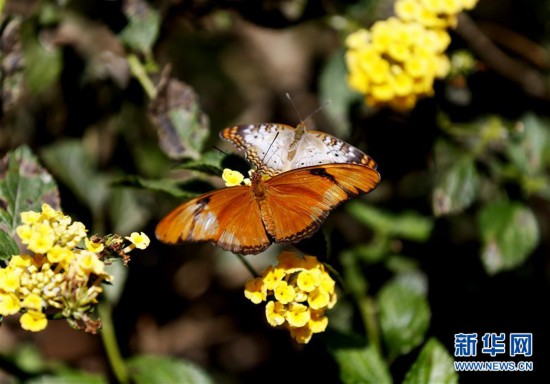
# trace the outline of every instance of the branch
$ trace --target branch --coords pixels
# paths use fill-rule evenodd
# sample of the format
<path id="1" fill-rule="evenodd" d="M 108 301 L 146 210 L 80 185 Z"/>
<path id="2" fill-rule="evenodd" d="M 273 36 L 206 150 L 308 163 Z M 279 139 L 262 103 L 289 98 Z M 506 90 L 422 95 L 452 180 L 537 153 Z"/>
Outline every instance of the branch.
<path id="1" fill-rule="evenodd" d="M 482 31 L 467 14 L 461 13 L 458 17 L 458 24 L 456 31 L 468 44 L 473 51 L 489 66 L 501 75 L 519 84 L 527 94 L 540 99 L 550 100 L 550 91 L 549 91 L 546 77 L 537 71 L 520 61 L 511 57 L 495 45 Z"/>

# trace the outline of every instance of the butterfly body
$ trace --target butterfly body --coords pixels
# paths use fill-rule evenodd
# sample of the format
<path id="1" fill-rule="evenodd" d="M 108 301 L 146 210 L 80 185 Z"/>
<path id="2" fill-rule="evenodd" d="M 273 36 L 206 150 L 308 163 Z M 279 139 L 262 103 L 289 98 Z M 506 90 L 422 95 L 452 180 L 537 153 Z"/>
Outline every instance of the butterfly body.
<path id="1" fill-rule="evenodd" d="M 247 159 L 258 168 L 265 168 L 265 172 L 270 175 L 274 175 L 294 169 L 316 165 L 338 163 L 347 163 L 362 164 L 374 169 L 377 167 L 375 161 L 363 152 L 349 144 L 335 137 L 323 132 L 315 131 L 307 131 L 305 123 L 301 123 L 295 128 L 285 124 L 265 123 L 251 124 L 239 125 L 224 129 L 220 133 L 221 138 L 230 141 L 241 150 L 245 151 Z"/>
<path id="2" fill-rule="evenodd" d="M 208 241 L 226 250 L 244 254 L 255 254 L 265 250 L 273 243 L 293 243 L 309 237 L 315 233 L 331 211 L 340 204 L 349 199 L 370 192 L 379 184 L 380 176 L 376 170 L 366 166 L 355 164 L 326 164 L 296 169 L 282 173 L 264 181 L 261 170 L 253 173 L 250 186 L 234 186 L 207 193 L 184 203 L 171 212 L 157 225 L 156 232 L 157 239 L 167 243 L 194 242 Z"/>

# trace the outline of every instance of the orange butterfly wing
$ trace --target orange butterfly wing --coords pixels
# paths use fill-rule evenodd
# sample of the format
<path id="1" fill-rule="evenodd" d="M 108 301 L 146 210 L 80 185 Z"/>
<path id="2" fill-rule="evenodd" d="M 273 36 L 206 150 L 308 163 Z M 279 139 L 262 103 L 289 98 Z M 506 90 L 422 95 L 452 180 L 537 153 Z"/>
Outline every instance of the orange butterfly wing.
<path id="1" fill-rule="evenodd" d="M 178 207 L 161 220 L 156 229 L 156 237 L 163 242 L 173 244 L 186 241 L 208 241 L 228 251 L 245 254 L 258 253 L 268 248 L 272 241 L 268 236 L 262 223 L 259 206 L 249 186 L 236 186 L 207 193 L 186 202 Z"/>
<path id="2" fill-rule="evenodd" d="M 331 211 L 340 204 L 352 198 L 372 191 L 380 181 L 380 174 L 374 169 L 359 164 L 328 164 L 302 168 L 280 174 L 264 182 L 259 179 L 253 186 L 237 186 L 223 189 L 204 194 L 181 205 L 170 213 L 157 225 L 156 235 L 159 240 L 168 243 L 177 243 L 187 241 L 209 241 L 226 250 L 236 253 L 255 254 L 267 249 L 273 241 L 280 243 L 297 242 L 314 234 Z"/>
<path id="3" fill-rule="evenodd" d="M 314 234 L 331 211 L 340 204 L 352 198 L 369 192 L 376 188 L 380 180 L 380 174 L 372 168 L 356 164 L 327 164 L 316 166 L 301 168 L 280 174 L 266 181 L 266 198 L 260 201 L 262 219 L 268 233 L 273 237 L 275 242 L 296 242 Z"/>

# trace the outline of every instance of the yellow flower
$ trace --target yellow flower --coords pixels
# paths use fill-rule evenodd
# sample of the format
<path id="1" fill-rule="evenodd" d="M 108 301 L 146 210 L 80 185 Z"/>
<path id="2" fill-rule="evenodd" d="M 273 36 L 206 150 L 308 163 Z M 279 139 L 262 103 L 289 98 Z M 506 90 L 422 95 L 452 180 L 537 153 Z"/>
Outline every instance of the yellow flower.
<path id="1" fill-rule="evenodd" d="M 479 0 L 462 0 L 462 4 L 463 8 L 467 10 L 472 9 L 474 8 L 478 1 Z"/>
<path id="2" fill-rule="evenodd" d="M 320 309 L 325 307 L 329 304 L 330 300 L 330 294 L 327 292 L 321 289 L 318 288 L 313 291 L 310 294 L 308 298 L 308 302 L 309 306 L 313 309 Z"/>
<path id="3" fill-rule="evenodd" d="M 419 98 L 433 95 L 433 84 L 436 79 L 446 77 L 450 70 L 449 60 L 443 53 L 450 43 L 450 36 L 446 29 L 456 25 L 456 15 L 463 10 L 472 8 L 477 0 L 396 0 L 394 8 L 396 16 L 374 23 L 370 30 L 360 29 L 349 35 L 345 40 L 347 49 L 345 56 L 348 72 L 347 81 L 350 88 L 364 95 L 366 104 L 377 107 L 387 106 L 403 111 L 413 108 Z"/>
<path id="4" fill-rule="evenodd" d="M 225 186 L 230 187 L 239 185 L 243 182 L 244 178 L 244 177 L 240 172 L 225 168 L 223 171 L 222 178 L 225 182 Z"/>
<path id="5" fill-rule="evenodd" d="M 23 301 L 22 306 L 30 310 L 34 310 L 39 311 L 42 309 L 43 301 L 41 297 L 39 295 L 35 294 L 29 294 L 29 295 L 25 297 Z"/>
<path id="6" fill-rule="evenodd" d="M 139 249 L 144 249 L 148 247 L 150 243 L 150 240 L 146 234 L 142 232 L 138 233 L 137 232 L 133 232 L 129 237 L 124 237 L 128 240 L 133 244 Z"/>
<path id="7" fill-rule="evenodd" d="M 274 290 L 275 288 L 284 277 L 286 275 L 286 271 L 282 268 L 275 268 L 270 265 L 262 274 L 263 278 L 263 282 L 267 290 Z"/>
<path id="8" fill-rule="evenodd" d="M 406 21 L 410 21 L 417 20 L 421 11 L 421 7 L 420 3 L 416 0 L 399 0 L 395 2 L 394 9 L 397 16 L 401 19 Z"/>
<path id="9" fill-rule="evenodd" d="M 411 47 L 407 44 L 403 42 L 395 42 L 387 47 L 388 53 L 392 59 L 399 62 L 403 62 L 407 60 L 412 56 Z"/>
<path id="10" fill-rule="evenodd" d="M 363 94 L 367 93 L 370 83 L 370 79 L 366 76 L 364 72 L 357 71 L 348 75 L 347 79 L 349 87 Z"/>
<path id="11" fill-rule="evenodd" d="M 311 315 L 310 320 L 308 324 L 309 327 L 313 333 L 317 333 L 324 332 L 326 329 L 328 325 L 328 318 L 324 315 L 324 311 L 317 311 L 313 310 L 309 312 L 311 313 Z"/>
<path id="12" fill-rule="evenodd" d="M 104 269 L 104 264 L 98 257 L 95 253 L 88 251 L 81 251 L 77 256 L 76 260 L 81 271 L 87 274 L 93 273 L 99 275 L 103 273 Z"/>
<path id="13" fill-rule="evenodd" d="M 306 305 L 295 303 L 289 305 L 286 314 L 285 312 L 285 317 L 289 325 L 293 327 L 301 327 L 305 325 L 309 322 L 310 318 L 310 311 Z"/>
<path id="14" fill-rule="evenodd" d="M 335 291 L 335 282 L 332 278 L 328 273 L 324 272 L 323 274 L 322 272 L 320 279 L 320 283 L 319 285 L 321 289 L 329 293 L 329 294 L 333 294 Z"/>
<path id="15" fill-rule="evenodd" d="M 388 83 L 390 82 L 378 85 L 374 85 L 372 88 L 371 94 L 374 100 L 377 100 L 377 102 L 387 102 L 391 100 L 395 95 L 395 93 L 390 83 Z"/>
<path id="16" fill-rule="evenodd" d="M 85 243 L 86 249 L 92 252 L 97 253 L 101 253 L 104 249 L 104 244 L 100 242 L 92 242 L 90 239 L 86 237 L 85 239 Z"/>
<path id="17" fill-rule="evenodd" d="M 272 326 L 285 325 L 290 331 L 292 336 L 297 342 L 306 343 L 310 340 L 312 334 L 325 331 L 328 323 L 328 318 L 324 316 L 324 310 L 333 306 L 336 302 L 335 283 L 326 270 L 323 264 L 318 261 L 316 257 L 310 256 L 299 257 L 295 252 L 282 252 L 279 256 L 277 265 L 266 268 L 260 277 L 248 280 L 245 286 L 245 296 L 253 302 L 258 303 L 267 300 L 265 310 L 267 322 Z"/>
<path id="18" fill-rule="evenodd" d="M 9 265 L 15 268 L 25 268 L 31 265 L 33 258 L 29 255 L 14 255 L 10 260 L 10 261 Z"/>
<path id="19" fill-rule="evenodd" d="M 70 249 L 56 245 L 50 249 L 47 254 L 48 261 L 53 264 L 65 262 L 69 262 L 74 257 L 73 253 Z"/>
<path id="20" fill-rule="evenodd" d="M 284 305 L 279 302 L 273 301 L 269 301 L 266 305 L 265 311 L 267 320 L 270 325 L 275 327 L 281 325 L 285 322 L 285 316 L 286 310 Z"/>
<path id="21" fill-rule="evenodd" d="M 41 207 L 42 209 L 42 216 L 46 219 L 55 219 L 61 217 L 59 216 L 63 216 L 61 212 L 57 211 L 50 206 L 49 204 L 45 203 L 43 203 Z"/>
<path id="22" fill-rule="evenodd" d="M 298 275 L 297 280 L 297 285 L 302 291 L 309 292 L 313 291 L 320 283 L 321 273 L 320 269 L 312 269 L 308 270 L 301 271 Z"/>
<path id="23" fill-rule="evenodd" d="M 40 213 L 32 211 L 28 211 L 26 212 L 22 212 L 21 215 L 21 220 L 23 224 L 27 224 L 28 225 L 36 223 L 40 219 L 41 215 Z"/>
<path id="24" fill-rule="evenodd" d="M 39 223 L 34 223 L 31 229 L 32 233 L 27 245 L 28 249 L 36 253 L 43 254 L 47 252 L 51 249 L 54 244 L 55 238 L 52 229 L 49 224 Z"/>
<path id="25" fill-rule="evenodd" d="M 33 233 L 30 225 L 24 224 L 25 225 L 21 225 L 16 228 L 16 232 L 17 234 L 24 244 L 27 244 L 29 240 L 30 240 Z"/>
<path id="26" fill-rule="evenodd" d="M 405 72 L 401 71 L 400 73 L 396 74 L 393 78 L 391 83 L 394 91 L 397 96 L 406 96 L 414 92 L 414 80 Z"/>
<path id="27" fill-rule="evenodd" d="M 274 290 L 275 299 L 281 303 L 285 304 L 289 303 L 295 299 L 296 293 L 295 288 L 291 285 L 290 285 L 285 281 L 280 281 L 276 286 Z"/>
<path id="28" fill-rule="evenodd" d="M 437 59 L 435 73 L 437 77 L 441 78 L 445 76 L 450 72 L 451 66 L 449 58 L 446 56 L 439 56 Z"/>
<path id="29" fill-rule="evenodd" d="M 6 268 L 4 269 L 0 269 L 0 290 L 7 292 L 15 292 L 19 288 L 20 284 L 20 272 L 18 269 L 10 268 Z"/>
<path id="30" fill-rule="evenodd" d="M 70 218 L 66 216 L 66 221 L 63 226 L 65 228 L 62 234 L 61 239 L 65 246 L 72 248 L 76 246 L 86 235 L 87 231 L 83 223 L 76 221 L 69 225 L 67 224 L 70 222 Z"/>
<path id="31" fill-rule="evenodd" d="M 32 253 L 24 255 L 16 255 L 11 258 L 6 268 L 0 269 L 0 315 L 7 316 L 19 312 L 23 307 L 26 311 L 19 320 L 23 329 L 37 332 L 43 330 L 47 325 L 47 319 L 42 310 L 65 317 L 73 325 L 91 332 L 97 330 L 99 324 L 89 314 L 103 289 L 98 285 L 103 281 L 109 281 L 113 278 L 104 271 L 105 264 L 99 259 L 98 254 L 104 248 L 103 241 L 96 244 L 86 238 L 86 249 L 75 248 L 86 236 L 86 229 L 84 225 L 57 211 L 47 204 L 42 204 L 42 212 L 25 212 L 21 214 L 22 224 L 15 229 L 22 241 Z M 148 236 L 136 233 L 129 238 L 132 247 L 146 247 L 149 243 Z M 118 248 L 110 251 L 120 252 Z"/>
<path id="32" fill-rule="evenodd" d="M 20 302 L 17 296 L 13 293 L 0 293 L 0 315 L 5 316 L 11 315 L 19 312 L 21 307 Z"/>
<path id="33" fill-rule="evenodd" d="M 366 29 L 360 29 L 355 32 L 349 35 L 346 39 L 345 44 L 350 48 L 356 48 L 358 49 L 364 46 L 370 42 L 370 32 Z"/>
<path id="34" fill-rule="evenodd" d="M 308 292 L 300 291 L 302 290 L 297 290 L 296 293 L 295 297 L 293 301 L 299 303 L 303 302 L 308 300 Z"/>
<path id="35" fill-rule="evenodd" d="M 245 297 L 252 301 L 254 304 L 258 304 L 266 300 L 267 296 L 267 290 L 263 282 L 262 278 L 257 278 L 248 280 L 245 285 Z"/>
<path id="36" fill-rule="evenodd" d="M 48 321 L 44 313 L 36 311 L 30 310 L 21 316 L 20 321 L 22 328 L 29 331 L 36 332 L 41 331 L 45 329 Z"/>
<path id="37" fill-rule="evenodd" d="M 382 58 L 379 58 L 369 63 L 365 63 L 365 70 L 370 76 L 372 83 L 377 84 L 383 83 L 387 81 L 390 75 L 390 63 L 386 60 Z"/>
<path id="38" fill-rule="evenodd" d="M 292 327 L 290 328 L 291 336 L 295 341 L 301 344 L 305 344 L 309 342 L 313 334 L 312 329 L 308 326 L 304 326 L 302 327 Z"/>

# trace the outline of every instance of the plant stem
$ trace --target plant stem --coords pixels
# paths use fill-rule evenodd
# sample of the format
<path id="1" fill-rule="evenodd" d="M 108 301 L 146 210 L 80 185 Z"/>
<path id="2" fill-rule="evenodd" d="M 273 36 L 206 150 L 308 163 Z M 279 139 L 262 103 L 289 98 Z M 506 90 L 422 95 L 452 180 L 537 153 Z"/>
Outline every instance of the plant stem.
<path id="1" fill-rule="evenodd" d="M 127 57 L 127 61 L 130 67 L 132 73 L 138 80 L 147 94 L 150 99 L 154 99 L 156 96 L 156 89 L 153 83 L 147 74 L 144 66 L 138 58 L 138 57 L 134 55 L 130 55 Z"/>
<path id="2" fill-rule="evenodd" d="M 116 336 L 112 319 L 112 309 L 109 303 L 105 302 L 101 302 L 98 306 L 99 313 L 103 326 L 101 331 L 101 335 L 111 368 L 116 378 L 119 383 L 128 383 L 128 374 L 124 360 L 121 355 L 116 339 Z"/>
<path id="3" fill-rule="evenodd" d="M 238 253 L 236 254 L 239 259 L 244 265 L 254 278 L 255 277 L 259 277 L 260 275 L 252 266 L 244 256 L 245 255 L 239 254 Z"/>
<path id="4" fill-rule="evenodd" d="M 378 352 L 381 352 L 380 339 L 376 313 L 375 302 L 373 298 L 367 295 L 361 297 L 357 297 L 359 307 L 365 328 L 368 339 L 370 344 L 378 350 Z"/>
<path id="5" fill-rule="evenodd" d="M 365 330 L 366 335 L 369 343 L 381 353 L 381 346 L 376 309 L 376 304 L 374 299 L 368 295 L 369 285 L 364 275 L 360 272 L 360 268 L 354 255 L 349 252 L 344 252 L 340 258 L 343 268 L 343 272 L 345 284 L 344 287 L 353 297 L 357 305 Z"/>

